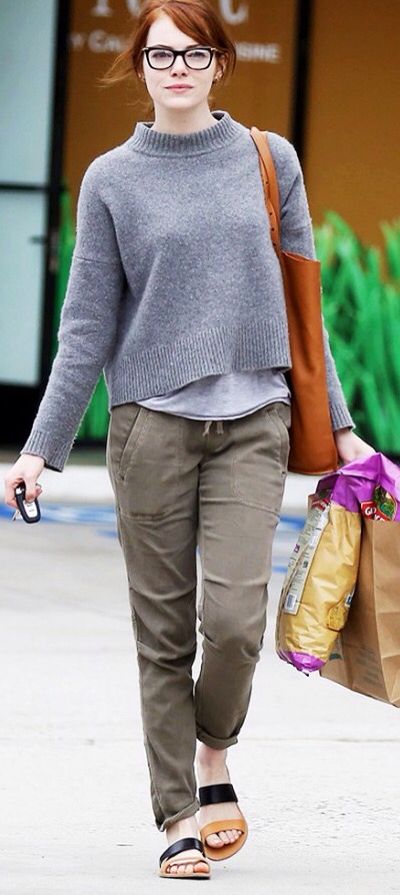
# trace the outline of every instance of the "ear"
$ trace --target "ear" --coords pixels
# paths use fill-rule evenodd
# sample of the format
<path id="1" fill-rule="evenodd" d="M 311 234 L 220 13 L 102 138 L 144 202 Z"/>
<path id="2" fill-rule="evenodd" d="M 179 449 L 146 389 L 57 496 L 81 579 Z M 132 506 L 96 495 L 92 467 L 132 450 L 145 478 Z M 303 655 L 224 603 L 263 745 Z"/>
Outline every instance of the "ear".
<path id="1" fill-rule="evenodd" d="M 221 54 L 221 55 L 217 56 L 217 63 L 216 76 L 218 75 L 219 79 L 223 78 L 225 72 L 227 61 L 227 59 L 225 55 Z"/>
<path id="2" fill-rule="evenodd" d="M 224 71 L 223 67 L 221 67 L 218 69 L 217 70 L 212 83 L 215 83 L 221 80 L 223 76 L 224 72 Z"/>

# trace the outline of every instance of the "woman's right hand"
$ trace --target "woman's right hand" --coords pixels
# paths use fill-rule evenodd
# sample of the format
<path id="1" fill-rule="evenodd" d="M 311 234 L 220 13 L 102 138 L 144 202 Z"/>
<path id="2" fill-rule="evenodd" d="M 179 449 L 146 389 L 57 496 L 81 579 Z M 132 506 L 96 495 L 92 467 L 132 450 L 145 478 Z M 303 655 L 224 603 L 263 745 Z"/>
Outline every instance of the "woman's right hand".
<path id="1" fill-rule="evenodd" d="M 42 487 L 37 481 L 42 472 L 45 465 L 45 461 L 43 457 L 37 455 L 27 454 L 21 454 L 19 458 L 16 462 L 9 470 L 4 478 L 5 486 L 5 503 L 14 509 L 18 508 L 15 496 L 15 488 L 19 483 L 24 482 L 26 489 L 25 498 L 28 503 L 39 497 L 42 491 Z"/>

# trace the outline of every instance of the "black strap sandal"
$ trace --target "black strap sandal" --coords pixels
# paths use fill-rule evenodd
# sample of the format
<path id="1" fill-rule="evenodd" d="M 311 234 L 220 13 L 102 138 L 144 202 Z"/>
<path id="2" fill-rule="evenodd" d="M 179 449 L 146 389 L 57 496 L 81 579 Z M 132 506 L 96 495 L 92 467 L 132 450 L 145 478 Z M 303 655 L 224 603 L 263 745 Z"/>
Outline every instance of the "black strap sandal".
<path id="1" fill-rule="evenodd" d="M 200 829 L 200 833 L 206 857 L 212 860 L 223 860 L 230 857 L 242 848 L 248 836 L 248 825 L 242 813 L 241 817 L 223 819 L 208 823 Z M 234 802 L 239 803 L 233 785 L 228 783 L 199 787 L 199 796 L 200 806 L 225 802 Z M 210 846 L 206 841 L 206 837 L 213 833 L 217 833 L 230 829 L 234 829 L 238 830 L 242 833 L 236 841 L 217 847 Z"/>
<path id="2" fill-rule="evenodd" d="M 194 866 L 201 860 L 194 857 L 186 857 L 179 860 L 173 860 L 174 857 L 183 851 L 191 849 L 197 849 L 204 858 L 205 854 L 203 845 L 201 841 L 194 837 L 185 837 L 171 844 L 161 855 L 159 861 L 160 865 L 159 876 L 180 879 L 206 879 L 210 878 L 210 868 L 206 871 L 194 871 L 191 874 L 186 872 L 182 874 L 175 873 L 171 873 L 168 868 L 173 864 L 186 865 L 190 864 Z M 205 861 L 206 865 L 209 862 Z"/>

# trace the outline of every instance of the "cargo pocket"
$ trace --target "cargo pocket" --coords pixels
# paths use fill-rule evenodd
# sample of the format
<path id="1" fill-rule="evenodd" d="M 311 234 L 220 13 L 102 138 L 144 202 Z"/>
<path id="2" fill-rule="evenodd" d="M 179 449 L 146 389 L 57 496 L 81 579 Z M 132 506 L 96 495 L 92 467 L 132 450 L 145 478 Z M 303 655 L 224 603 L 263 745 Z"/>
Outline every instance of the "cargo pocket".
<path id="1" fill-rule="evenodd" d="M 140 411 L 135 417 L 125 441 L 119 444 L 118 474 L 116 476 L 116 491 L 120 515 L 139 521 L 162 519 L 176 512 L 176 503 L 178 498 L 182 468 L 182 418 L 140 406 Z"/>
<path id="2" fill-rule="evenodd" d="M 269 414 L 275 425 L 280 437 L 280 453 L 279 457 L 282 476 L 286 477 L 290 450 L 290 438 L 291 410 L 290 406 L 280 402 L 278 402 L 267 409 L 267 413 Z"/>
<path id="3" fill-rule="evenodd" d="M 148 423 L 148 413 L 145 407 L 134 402 L 117 405 L 111 409 L 111 417 L 109 425 L 106 448 L 106 460 L 110 475 L 116 476 L 121 479 L 125 477 L 127 470 L 132 459 L 142 433 Z"/>
<path id="4" fill-rule="evenodd" d="M 290 407 L 277 402 L 236 421 L 232 429 L 235 436 L 232 467 L 232 479 L 233 493 L 243 504 L 271 512 L 277 515 L 280 511 L 289 455 L 289 443 Z"/>

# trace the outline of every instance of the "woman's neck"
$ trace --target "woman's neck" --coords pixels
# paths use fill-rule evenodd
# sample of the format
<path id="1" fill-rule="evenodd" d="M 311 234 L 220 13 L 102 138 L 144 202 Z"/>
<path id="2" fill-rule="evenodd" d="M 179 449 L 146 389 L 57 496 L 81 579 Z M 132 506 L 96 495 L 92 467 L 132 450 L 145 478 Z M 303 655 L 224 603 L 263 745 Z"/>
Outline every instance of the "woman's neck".
<path id="1" fill-rule="evenodd" d="M 205 129 L 216 124 L 216 120 L 213 116 L 207 104 L 187 110 L 173 110 L 160 108 L 156 108 L 154 124 L 152 126 L 153 131 L 174 134 L 185 134 L 197 132 Z"/>

